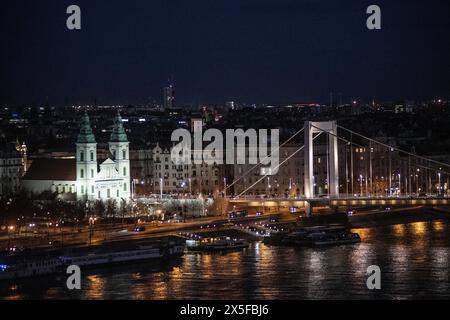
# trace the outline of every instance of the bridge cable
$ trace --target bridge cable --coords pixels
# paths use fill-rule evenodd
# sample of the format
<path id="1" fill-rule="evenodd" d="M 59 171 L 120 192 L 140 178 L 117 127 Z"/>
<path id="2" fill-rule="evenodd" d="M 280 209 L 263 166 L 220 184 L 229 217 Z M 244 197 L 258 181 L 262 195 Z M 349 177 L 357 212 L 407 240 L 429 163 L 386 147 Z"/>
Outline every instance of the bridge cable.
<path id="1" fill-rule="evenodd" d="M 275 167 L 275 169 L 277 169 L 287 161 L 289 160 L 295 155 L 299 152 L 304 149 L 305 145 L 303 145 L 303 146 L 296 150 L 296 151 Z M 241 196 L 260 182 L 268 176 L 270 174 L 266 174 L 249 187 L 242 192 L 236 197 L 234 198 L 237 198 Z M 322 134 L 320 133 L 314 137 L 313 140 L 313 141 Z"/>
<path id="2" fill-rule="evenodd" d="M 338 125 L 338 127 L 348 132 L 356 135 L 360 137 L 368 140 L 383 146 L 400 152 L 408 155 L 425 161 L 430 162 L 443 166 L 448 167 L 450 168 L 450 164 L 448 164 L 438 161 L 426 158 L 403 150 L 396 147 L 393 147 L 386 144 L 373 139 L 367 137 L 361 134 L 355 132 L 342 126 Z"/>
<path id="3" fill-rule="evenodd" d="M 354 132 L 341 126 L 337 126 L 339 127 L 351 133 L 351 134 L 355 134 L 370 141 L 377 143 L 392 150 L 396 150 L 400 152 L 401 153 L 405 153 L 409 155 L 409 156 L 416 157 L 427 162 L 430 162 L 450 167 L 450 165 L 433 160 L 410 153 L 402 150 L 398 148 L 393 147 L 369 138 Z M 348 141 L 348 140 L 330 132 L 324 130 L 313 125 L 311 126 L 321 131 L 336 137 L 336 138 L 351 144 L 358 146 L 362 148 L 366 148 L 366 147 L 356 143 Z M 450 172 L 440 169 L 431 167 L 424 165 L 420 165 L 416 163 L 415 166 L 418 167 L 432 171 L 439 172 L 449 175 L 450 175 Z"/>
<path id="4" fill-rule="evenodd" d="M 257 164 L 248 170 L 242 175 L 237 179 L 235 180 L 229 185 L 225 188 L 225 192 L 227 190 L 242 179 L 246 176 L 253 170 L 262 164 L 262 160 L 263 161 L 267 159 L 271 156 L 272 156 L 272 152 L 270 155 L 268 155 Z M 279 151 L 279 149 L 288 143 L 295 137 L 301 133 L 303 130 L 304 132 L 304 127 L 299 130 L 275 150 L 278 151 Z"/>

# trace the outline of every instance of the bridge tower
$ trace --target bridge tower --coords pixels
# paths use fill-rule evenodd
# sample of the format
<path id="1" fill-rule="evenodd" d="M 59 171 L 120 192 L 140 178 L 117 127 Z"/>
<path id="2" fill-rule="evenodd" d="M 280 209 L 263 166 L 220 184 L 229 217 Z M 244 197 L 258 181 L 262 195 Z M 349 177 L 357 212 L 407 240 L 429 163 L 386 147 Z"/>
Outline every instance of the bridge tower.
<path id="1" fill-rule="evenodd" d="M 338 145 L 337 130 L 337 121 L 317 122 L 306 121 L 304 125 L 304 135 L 305 139 L 304 156 L 304 184 L 305 196 L 308 200 L 314 198 L 314 169 L 313 146 L 314 134 L 323 132 L 329 135 L 328 155 L 329 170 L 328 175 L 329 177 L 328 186 L 330 190 L 330 197 L 338 197 L 339 193 Z M 312 212 L 311 202 L 306 201 L 305 206 L 307 215 L 310 216 Z"/>

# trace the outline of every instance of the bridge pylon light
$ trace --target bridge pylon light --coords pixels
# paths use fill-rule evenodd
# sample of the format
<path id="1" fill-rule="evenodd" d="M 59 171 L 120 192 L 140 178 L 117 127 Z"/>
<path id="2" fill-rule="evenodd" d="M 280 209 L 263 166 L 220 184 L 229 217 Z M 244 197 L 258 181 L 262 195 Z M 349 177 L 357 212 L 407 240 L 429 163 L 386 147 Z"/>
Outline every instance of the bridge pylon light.
<path id="1" fill-rule="evenodd" d="M 329 174 L 328 172 L 329 180 L 330 196 L 335 198 L 339 196 L 339 177 L 338 154 L 337 121 L 316 122 L 306 121 L 304 125 L 304 135 L 305 139 L 304 156 L 304 168 L 305 172 L 304 176 L 305 196 L 308 199 L 314 198 L 314 167 L 313 148 L 314 134 L 319 133 L 324 133 L 329 134 L 328 156 L 329 170 Z"/>

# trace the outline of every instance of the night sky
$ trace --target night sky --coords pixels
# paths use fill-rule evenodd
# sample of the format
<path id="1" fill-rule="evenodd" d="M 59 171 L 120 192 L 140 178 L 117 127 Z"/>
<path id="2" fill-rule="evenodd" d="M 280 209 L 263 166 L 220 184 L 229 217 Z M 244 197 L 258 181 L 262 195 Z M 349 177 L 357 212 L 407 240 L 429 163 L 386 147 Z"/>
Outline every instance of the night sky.
<path id="1" fill-rule="evenodd" d="M 220 103 L 231 100 L 253 103 L 290 103 L 316 101 L 327 102 L 331 91 L 342 94 L 344 99 L 423 99 L 450 96 L 450 1 L 424 0 L 359 1 L 355 0 L 127 0 L 10 0 L 1 2 L 0 35 L 0 105 L 43 104 L 59 105 L 72 104 L 139 104 L 162 100 L 162 88 L 171 77 L 175 82 L 177 103 Z M 369 31 L 366 27 L 366 7 L 377 3 L 382 9 L 382 31 Z M 71 4 L 80 5 L 82 12 L 82 31 L 69 31 L 66 27 L 66 8 Z"/>

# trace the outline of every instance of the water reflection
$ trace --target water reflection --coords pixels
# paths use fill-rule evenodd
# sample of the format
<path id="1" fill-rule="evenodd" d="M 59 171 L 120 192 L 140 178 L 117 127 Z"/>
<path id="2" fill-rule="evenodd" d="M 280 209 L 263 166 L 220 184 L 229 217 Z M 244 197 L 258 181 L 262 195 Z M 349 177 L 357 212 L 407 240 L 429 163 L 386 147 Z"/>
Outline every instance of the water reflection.
<path id="1" fill-rule="evenodd" d="M 425 235 L 427 231 L 427 222 L 417 222 L 409 224 L 414 235 L 417 236 L 421 237 Z"/>
<path id="2" fill-rule="evenodd" d="M 376 299 L 384 298 L 393 299 L 424 298 L 450 298 L 449 270 L 450 250 L 450 224 L 444 221 L 434 221 L 354 230 L 360 234 L 363 242 L 355 245 L 324 248 L 297 248 L 269 246 L 259 242 L 253 244 L 246 250 L 224 254 L 187 254 L 177 261 L 155 265 L 151 264 L 128 266 L 99 271 L 84 275 L 81 291 L 69 293 L 65 288 L 65 277 L 22 281 L 14 284 L 0 285 L 0 296 L 9 299 L 43 298 L 48 299 L 207 299 Z M 383 273 L 383 289 L 379 292 L 368 291 L 366 287 L 366 268 L 374 264 L 379 265 Z"/>
<path id="3" fill-rule="evenodd" d="M 85 299 L 90 300 L 98 299 L 102 299 L 104 294 L 105 283 L 106 279 L 102 278 L 102 276 L 98 275 L 90 275 L 92 276 L 88 276 L 86 280 L 87 284 L 87 289 Z M 83 284 L 86 285 L 86 283 Z"/>
<path id="4" fill-rule="evenodd" d="M 361 229 L 353 229 L 352 232 L 354 232 L 358 233 L 361 238 L 362 241 L 367 241 L 372 239 L 374 235 L 373 233 L 373 229 L 369 228 L 363 228 Z"/>
<path id="5" fill-rule="evenodd" d="M 433 221 L 432 224 L 434 232 L 443 232 L 445 229 L 445 225 L 443 221 L 435 220 L 437 221 Z"/>
<path id="6" fill-rule="evenodd" d="M 404 237 L 406 232 L 406 228 L 404 224 L 397 224 L 392 227 L 394 232 L 394 235 L 397 237 Z"/>

